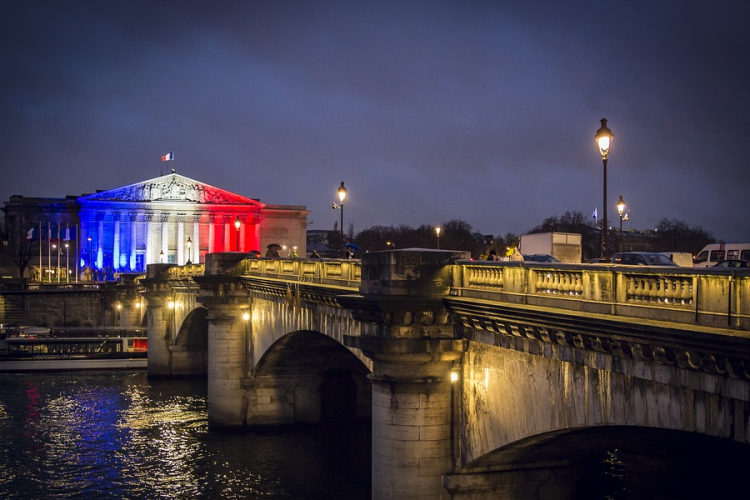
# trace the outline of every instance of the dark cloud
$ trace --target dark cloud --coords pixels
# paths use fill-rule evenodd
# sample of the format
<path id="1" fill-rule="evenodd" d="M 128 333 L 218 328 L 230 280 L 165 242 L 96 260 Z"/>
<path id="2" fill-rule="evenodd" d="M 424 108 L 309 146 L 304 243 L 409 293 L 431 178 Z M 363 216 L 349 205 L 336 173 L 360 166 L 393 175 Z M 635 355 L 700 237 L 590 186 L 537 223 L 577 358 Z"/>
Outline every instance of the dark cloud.
<path id="1" fill-rule="evenodd" d="M 161 155 L 174 148 L 179 173 L 265 202 L 308 206 L 314 229 L 328 229 L 339 216 L 329 208 L 342 179 L 350 190 L 344 222 L 358 230 L 377 224 L 437 224 L 459 217 L 484 233 L 524 232 L 548 217 L 573 209 L 588 214 L 602 205 L 602 167 L 593 140 L 600 118 L 606 117 L 615 135 L 609 166 L 609 209 L 621 193 L 631 208 L 633 228 L 652 228 L 662 217 L 682 219 L 727 240 L 750 240 L 745 216 L 750 128 L 744 119 L 750 106 L 750 67 L 744 62 L 750 46 L 750 7 L 743 2 L 489 2 L 338 2 L 32 1 L 0 3 L 0 136 L 2 140 L 0 199 L 12 195 L 59 196 L 112 188 L 160 175 Z"/>

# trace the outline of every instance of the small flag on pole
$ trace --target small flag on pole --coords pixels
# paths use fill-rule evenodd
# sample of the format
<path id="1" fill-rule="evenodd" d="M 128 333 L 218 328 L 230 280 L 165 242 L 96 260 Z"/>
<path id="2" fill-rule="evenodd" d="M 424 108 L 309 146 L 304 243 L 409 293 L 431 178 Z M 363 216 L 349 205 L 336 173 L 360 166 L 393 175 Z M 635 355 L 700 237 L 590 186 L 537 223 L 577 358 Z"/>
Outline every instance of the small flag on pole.
<path id="1" fill-rule="evenodd" d="M 63 240 L 66 241 L 75 240 L 76 238 L 76 229 L 74 226 L 73 228 L 66 226 Z"/>
<path id="2" fill-rule="evenodd" d="M 629 221 L 630 216 L 630 212 L 629 209 L 623 217 L 623 221 Z"/>
<path id="3" fill-rule="evenodd" d="M 598 215 L 598 211 L 597 213 L 598 208 L 597 206 L 593 212 L 592 216 L 595 222 L 596 220 L 597 222 Z"/>
<path id="4" fill-rule="evenodd" d="M 36 229 L 32 228 L 28 230 L 26 238 L 27 241 L 31 241 L 31 240 L 35 239 L 34 233 L 35 235 L 35 230 Z"/>
<path id="5" fill-rule="evenodd" d="M 174 159 L 174 154 L 172 149 L 169 153 L 163 156 L 162 157 L 162 161 L 173 161 Z"/>

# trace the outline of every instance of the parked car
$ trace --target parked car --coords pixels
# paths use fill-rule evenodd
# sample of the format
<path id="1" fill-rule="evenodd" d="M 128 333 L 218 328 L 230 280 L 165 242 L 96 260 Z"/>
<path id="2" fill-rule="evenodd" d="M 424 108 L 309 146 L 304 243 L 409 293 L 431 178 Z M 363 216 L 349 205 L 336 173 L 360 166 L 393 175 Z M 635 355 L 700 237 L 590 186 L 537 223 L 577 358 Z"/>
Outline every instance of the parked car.
<path id="1" fill-rule="evenodd" d="M 560 263 L 561 261 L 554 257 L 550 255 L 540 254 L 533 254 L 529 255 L 523 255 L 524 261 L 540 262 L 553 263 Z"/>
<path id="2" fill-rule="evenodd" d="M 597 257 L 595 258 L 588 259 L 583 263 L 588 264 L 589 264 L 610 263 L 610 259 L 608 258 Z"/>
<path id="3" fill-rule="evenodd" d="M 730 260 L 723 260 L 717 263 L 713 267 L 736 268 L 750 268 L 750 260 L 734 259 Z"/>
<path id="4" fill-rule="evenodd" d="M 649 252 L 621 252 L 613 255 L 611 261 L 613 264 L 658 266 L 677 266 L 677 264 L 661 253 Z"/>

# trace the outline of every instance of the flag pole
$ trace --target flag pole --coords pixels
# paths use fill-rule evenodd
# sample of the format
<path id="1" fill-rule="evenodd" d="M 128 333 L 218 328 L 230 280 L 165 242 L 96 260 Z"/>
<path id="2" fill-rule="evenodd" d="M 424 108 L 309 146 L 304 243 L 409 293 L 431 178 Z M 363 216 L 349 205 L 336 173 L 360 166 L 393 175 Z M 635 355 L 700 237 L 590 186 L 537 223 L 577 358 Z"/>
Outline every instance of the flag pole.
<path id="1" fill-rule="evenodd" d="M 78 283 L 80 270 L 79 268 L 80 264 L 80 251 L 79 224 L 76 224 L 76 278 L 75 282 Z"/>
<path id="2" fill-rule="evenodd" d="M 50 275 L 51 267 L 51 225 L 49 221 L 48 224 L 48 276 L 50 283 L 51 281 L 51 273 Z"/>
<path id="3" fill-rule="evenodd" d="M 42 245 L 42 223 L 40 219 L 39 224 L 39 277 L 40 283 L 43 279 L 43 268 Z"/>
<path id="4" fill-rule="evenodd" d="M 57 226 L 57 250 L 56 271 L 57 281 L 59 284 L 60 280 L 60 234 L 61 234 L 59 221 Z"/>
<path id="5" fill-rule="evenodd" d="M 65 243 L 66 253 L 66 278 L 65 282 L 68 283 L 70 282 L 69 277 L 70 266 L 69 265 L 69 250 L 70 252 L 69 245 L 70 238 L 69 229 L 69 225 L 70 224 L 66 223 Z"/>

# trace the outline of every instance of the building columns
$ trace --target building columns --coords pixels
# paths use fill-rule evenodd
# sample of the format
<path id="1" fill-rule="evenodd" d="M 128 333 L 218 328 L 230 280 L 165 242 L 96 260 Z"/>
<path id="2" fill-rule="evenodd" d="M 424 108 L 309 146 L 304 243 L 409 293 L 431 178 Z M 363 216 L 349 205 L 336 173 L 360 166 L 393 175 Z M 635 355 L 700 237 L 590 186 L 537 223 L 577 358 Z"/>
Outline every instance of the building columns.
<path id="1" fill-rule="evenodd" d="M 180 265 L 184 265 L 186 260 L 185 255 L 185 249 L 184 222 L 184 214 L 178 214 L 177 219 L 177 233 L 176 252 L 177 250 L 176 262 Z"/>
<path id="2" fill-rule="evenodd" d="M 97 252 L 96 267 L 101 270 L 103 266 L 103 254 L 104 226 L 104 222 L 103 217 L 98 220 L 97 231 L 97 241 L 96 239 Z"/>
<path id="3" fill-rule="evenodd" d="M 193 234 L 192 255 L 188 258 L 195 264 L 200 264 L 200 214 L 193 214 Z"/>
<path id="4" fill-rule="evenodd" d="M 130 226 L 130 244 L 129 265 L 129 269 L 132 273 L 136 270 L 137 262 L 137 213 L 132 212 L 129 214 Z"/>
<path id="5" fill-rule="evenodd" d="M 160 263 L 169 263 L 169 227 L 168 223 L 169 219 L 169 214 L 162 213 L 160 218 L 161 222 L 161 245 L 159 257 Z M 163 262 L 162 259 L 162 252 L 163 254 Z"/>
<path id="6" fill-rule="evenodd" d="M 229 216 L 223 216 L 224 225 L 223 223 L 224 234 L 223 251 L 228 252 L 226 251 L 231 251 L 231 229 L 230 231 L 231 225 L 231 221 Z"/>
<path id="7" fill-rule="evenodd" d="M 216 249 L 216 234 L 215 217 L 211 214 L 208 221 L 209 223 L 209 236 L 208 249 L 208 253 L 215 253 Z"/>
<path id="8" fill-rule="evenodd" d="M 119 270 L 120 266 L 120 213 L 116 211 L 113 215 L 113 258 L 112 267 L 115 272 Z"/>

